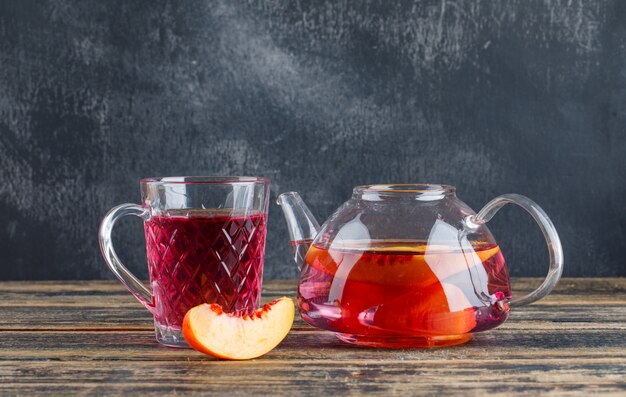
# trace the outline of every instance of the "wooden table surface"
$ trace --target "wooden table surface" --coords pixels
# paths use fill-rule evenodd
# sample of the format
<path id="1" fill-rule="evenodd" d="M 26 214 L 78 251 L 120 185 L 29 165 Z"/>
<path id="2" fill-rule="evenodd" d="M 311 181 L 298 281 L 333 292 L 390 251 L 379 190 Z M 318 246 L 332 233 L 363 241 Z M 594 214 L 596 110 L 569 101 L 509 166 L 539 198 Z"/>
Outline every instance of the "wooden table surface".
<path id="1" fill-rule="evenodd" d="M 368 394 L 381 395 L 508 395 L 517 393 L 567 395 L 587 395 L 591 393 L 626 395 L 626 279 L 564 279 L 550 296 L 535 304 L 514 310 L 508 321 L 497 329 L 479 334 L 470 342 L 462 346 L 424 350 L 390 350 L 356 347 L 339 342 L 331 333 L 315 329 L 297 319 L 290 334 L 276 349 L 261 358 L 244 362 L 220 361 L 193 351 L 160 347 L 155 341 L 150 314 L 117 282 L 0 282 L 0 395 L 65 394 L 103 394 L 146 395 L 159 394 L 284 395 Z M 294 296 L 294 281 L 272 281 L 264 285 L 264 301 L 283 295 Z M 514 290 L 522 292 L 539 283 L 534 279 L 514 279 Z"/>

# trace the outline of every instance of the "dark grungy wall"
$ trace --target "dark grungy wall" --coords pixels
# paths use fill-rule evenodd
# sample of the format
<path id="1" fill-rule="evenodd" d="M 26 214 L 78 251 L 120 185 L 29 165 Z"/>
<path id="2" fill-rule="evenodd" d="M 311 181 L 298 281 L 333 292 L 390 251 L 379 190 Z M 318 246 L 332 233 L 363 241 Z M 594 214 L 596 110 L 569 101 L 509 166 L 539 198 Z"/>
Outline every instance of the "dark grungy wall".
<path id="1" fill-rule="evenodd" d="M 457 185 L 459 196 L 476 210 L 497 194 L 515 192 L 529 196 L 542 205 L 557 226 L 565 247 L 567 276 L 626 276 L 626 111 L 626 2 L 616 0 L 400 1 L 46 1 L 5 0 L 0 5 L 0 279 L 72 279 L 111 278 L 98 252 L 96 233 L 99 221 L 108 208 L 123 202 L 139 202 L 139 178 L 164 175 L 264 175 L 273 179 L 272 194 L 298 189 L 322 221 L 349 196 L 353 185 L 381 182 L 437 182 Z M 505 209 L 491 224 L 507 258 L 513 275 L 545 275 L 547 252 L 536 226 L 518 208 Z M 296 277 L 290 258 L 287 231 L 277 206 L 270 209 L 266 278 Z M 141 227 L 134 218 L 116 228 L 118 249 L 128 266 L 144 278 L 147 274 Z"/>

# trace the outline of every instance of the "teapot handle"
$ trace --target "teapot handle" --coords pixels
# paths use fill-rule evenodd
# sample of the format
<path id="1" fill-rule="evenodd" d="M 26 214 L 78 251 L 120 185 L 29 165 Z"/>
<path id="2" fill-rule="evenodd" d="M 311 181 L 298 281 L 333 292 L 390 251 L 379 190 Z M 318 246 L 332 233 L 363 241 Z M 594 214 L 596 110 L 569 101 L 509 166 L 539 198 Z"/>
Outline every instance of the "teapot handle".
<path id="1" fill-rule="evenodd" d="M 475 215 L 471 215 L 465 218 L 466 225 L 470 228 L 476 228 L 486 223 L 506 204 L 515 204 L 521 207 L 529 213 L 538 224 L 543 234 L 548 246 L 550 261 L 548 274 L 542 284 L 535 290 L 529 294 L 516 299 L 512 299 L 509 303 L 513 306 L 520 306 L 529 304 L 542 298 L 551 292 L 558 282 L 562 274 L 563 268 L 563 252 L 561 243 L 559 237 L 553 224 L 545 212 L 532 200 L 524 196 L 517 194 L 507 194 L 496 197 L 489 202 Z"/>

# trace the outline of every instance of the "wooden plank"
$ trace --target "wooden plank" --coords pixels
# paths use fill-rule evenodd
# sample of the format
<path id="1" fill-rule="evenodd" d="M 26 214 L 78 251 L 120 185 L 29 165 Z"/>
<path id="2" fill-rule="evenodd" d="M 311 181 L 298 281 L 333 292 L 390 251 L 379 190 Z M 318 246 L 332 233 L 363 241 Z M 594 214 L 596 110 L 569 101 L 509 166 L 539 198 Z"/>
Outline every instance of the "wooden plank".
<path id="1" fill-rule="evenodd" d="M 108 327 L 120 329 L 148 329 L 152 327 L 150 314 L 116 281 L 86 281 L 79 282 L 0 282 L 0 318 L 8 319 L 0 324 L 0 330 L 63 329 L 87 330 Z M 539 321 L 580 322 L 601 321 L 607 323 L 620 323 L 626 321 L 626 278 L 618 279 L 577 279 L 573 282 L 567 279 L 561 282 L 554 293 L 543 300 L 524 308 L 514 309 L 508 323 L 519 321 Z M 266 302 L 283 295 L 295 296 L 295 281 L 273 281 L 265 284 L 262 301 Z M 539 279 L 515 279 L 514 282 L 525 290 L 540 283 Z M 296 327 L 303 327 L 304 323 L 299 318 L 296 323 Z"/>
<path id="2" fill-rule="evenodd" d="M 119 293 L 84 295 L 71 295 L 66 293 L 56 294 L 41 294 L 33 295 L 25 293 L 8 292 L 0 293 L 0 307 L 41 307 L 52 306 L 79 307 L 140 307 L 139 303 L 128 293 L 119 291 Z M 550 305 L 568 305 L 575 304 L 581 306 L 603 305 L 608 306 L 620 306 L 626 304 L 626 294 L 615 293 L 597 294 L 587 294 L 583 301 L 579 295 L 567 294 L 568 295 L 554 293 L 537 302 L 532 304 L 533 306 Z M 282 296 L 295 297 L 295 290 L 285 291 L 281 293 L 265 292 L 262 299 L 266 302 Z"/>
<path id="3" fill-rule="evenodd" d="M 0 363 L 0 391 L 18 390 L 22 393 L 40 390 L 52 390 L 61 386 L 70 390 L 85 391 L 106 390 L 103 386 L 115 387 L 124 393 L 137 394 L 146 390 L 156 392 L 203 392 L 230 393 L 235 390 L 244 391 L 250 395 L 291 395 L 303 392 L 308 395 L 324 395 L 330 393 L 364 393 L 382 395 L 414 393 L 419 390 L 423 394 L 487 393 L 491 395 L 503 395 L 522 390 L 531 394 L 550 391 L 623 392 L 626 386 L 623 382 L 624 364 L 609 360 L 582 360 L 575 362 L 543 363 L 496 360 L 475 365 L 470 362 L 445 361 L 421 363 L 416 361 L 402 362 L 369 361 L 364 363 L 335 362 L 329 361 L 308 363 L 304 366 L 290 367 L 290 363 L 265 361 L 240 363 L 220 361 L 132 362 L 128 366 L 121 363 L 94 362 L 90 364 L 83 362 L 56 363 L 8 361 Z"/>
<path id="4" fill-rule="evenodd" d="M 130 310 L 141 309 L 140 304 L 117 282 L 113 281 L 85 282 L 0 282 L 0 310 L 12 307 L 20 309 L 26 308 L 43 307 L 84 308 L 89 311 L 93 308 L 126 308 Z M 618 279 L 578 279 L 573 283 L 567 279 L 561 282 L 554 292 L 542 300 L 536 303 L 531 307 L 561 305 L 582 306 L 586 305 L 593 306 L 600 305 L 604 307 L 626 305 L 626 278 Z M 296 281 L 287 280 L 267 282 L 262 293 L 264 302 L 283 296 L 295 296 Z M 526 293 L 541 282 L 537 279 L 515 279 L 514 283 L 520 286 L 519 294 Z M 12 313 L 4 313 L 4 318 L 15 318 L 19 323 L 19 310 Z M 46 318 L 55 318 L 54 313 L 46 314 Z M 580 299 L 583 293 L 586 299 Z"/>
<path id="5" fill-rule="evenodd" d="M 132 307 L 116 307 L 112 308 L 96 307 L 65 307 L 61 306 L 43 307 L 36 306 L 30 307 L 8 307 L 0 308 L 0 318 L 7 319 L 0 324 L 0 331 L 15 330 L 23 330 L 28 331 L 36 329 L 49 330 L 55 329 L 62 330 L 82 330 L 110 328 L 121 329 L 152 329 L 152 316 L 142 307 L 137 305 Z M 551 306 L 543 305 L 541 306 L 531 306 L 515 309 L 512 313 L 506 324 L 515 324 L 520 327 L 528 326 L 532 323 L 536 323 L 540 327 L 546 323 L 586 323 L 621 324 L 626 323 L 626 305 L 616 306 L 604 306 L 597 310 L 595 306 L 575 305 L 557 305 Z M 294 324 L 295 328 L 301 328 L 306 325 L 298 316 Z"/>
<path id="6" fill-rule="evenodd" d="M 118 281 L 114 280 L 98 281 L 0 281 L 0 292 L 15 292 L 53 294 L 64 293 L 75 294 L 100 292 L 119 293 L 127 293 Z M 626 294 L 626 278 L 562 278 L 552 293 L 559 294 L 576 294 L 581 292 L 592 294 L 603 293 L 608 294 L 619 293 Z M 295 290 L 296 280 L 271 280 L 263 283 L 263 292 L 281 293 L 283 291 L 291 291 Z M 542 278 L 512 278 L 513 289 L 517 292 L 529 291 L 540 285 Z"/>
<path id="7" fill-rule="evenodd" d="M 464 345 L 446 349 L 385 349 L 361 348 L 340 342 L 332 333 L 314 329 L 292 331 L 278 348 L 264 356 L 264 360 L 278 360 L 304 363 L 313 360 L 330 360 L 341 361 L 364 360 L 402 361 L 412 360 L 439 361 L 448 359 L 495 360 L 510 359 L 523 360 L 531 357 L 536 360 L 573 359 L 580 357 L 610 358 L 626 360 L 626 327 L 617 328 L 609 332 L 598 325 L 593 328 L 573 328 L 547 330 L 530 328 L 522 330 L 504 326 L 495 330 L 477 334 L 473 340 Z M 71 361 L 116 360 L 139 361 L 156 359 L 171 360 L 211 359 L 192 350 L 164 348 L 158 345 L 151 330 L 138 331 L 99 330 L 90 332 L 55 331 L 0 332 L 0 356 L 6 360 L 44 360 L 53 357 L 58 361 Z"/>
<path id="8" fill-rule="evenodd" d="M 626 395 L 626 279 L 565 279 L 551 296 L 537 304 L 516 308 L 508 321 L 498 329 L 479 334 L 467 344 L 450 348 L 423 350 L 390 350 L 354 347 L 338 341 L 332 333 L 314 329 L 297 319 L 292 331 L 279 347 L 261 358 L 244 362 L 220 361 L 190 350 L 161 348 L 154 339 L 150 315 L 117 282 L 0 282 L 0 317 L 6 320 L 0 324 L 0 395 L 75 394 L 158 394 L 301 395 L 340 394 L 344 395 L 469 394 L 510 395 L 514 393 L 584 395 L 591 393 Z M 266 282 L 264 300 L 295 293 L 295 281 Z M 517 279 L 516 285 L 526 290 L 539 283 L 537 279 Z"/>

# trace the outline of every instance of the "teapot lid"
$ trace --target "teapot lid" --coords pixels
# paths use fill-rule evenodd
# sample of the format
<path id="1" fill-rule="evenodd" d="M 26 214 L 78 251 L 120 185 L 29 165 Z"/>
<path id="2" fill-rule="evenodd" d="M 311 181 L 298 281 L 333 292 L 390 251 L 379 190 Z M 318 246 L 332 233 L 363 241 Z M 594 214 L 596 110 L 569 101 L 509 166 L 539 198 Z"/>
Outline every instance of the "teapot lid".
<path id="1" fill-rule="evenodd" d="M 364 185 L 358 186 L 353 189 L 353 198 L 371 201 L 381 201 L 389 199 L 407 199 L 425 201 L 429 201 L 441 199 L 447 196 L 455 196 L 455 186 L 444 184 L 373 184 L 371 185 Z"/>

